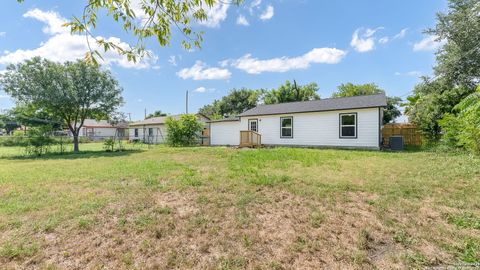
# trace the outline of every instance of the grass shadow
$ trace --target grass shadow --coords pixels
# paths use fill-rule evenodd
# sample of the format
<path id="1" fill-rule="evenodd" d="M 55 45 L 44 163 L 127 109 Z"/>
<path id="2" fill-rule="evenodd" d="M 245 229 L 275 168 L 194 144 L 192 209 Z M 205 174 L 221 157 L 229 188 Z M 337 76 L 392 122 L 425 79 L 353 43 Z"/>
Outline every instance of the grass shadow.
<path id="1" fill-rule="evenodd" d="M 126 150 L 113 152 L 99 151 L 88 150 L 86 151 L 81 151 L 77 153 L 72 152 L 62 153 L 49 153 L 41 156 L 25 155 L 20 155 L 1 158 L 0 159 L 15 160 L 58 160 L 62 159 L 69 160 L 82 159 L 89 158 L 110 157 L 114 157 L 127 156 L 132 154 L 144 152 L 144 150 L 138 149 L 133 149 L 131 150 Z"/>

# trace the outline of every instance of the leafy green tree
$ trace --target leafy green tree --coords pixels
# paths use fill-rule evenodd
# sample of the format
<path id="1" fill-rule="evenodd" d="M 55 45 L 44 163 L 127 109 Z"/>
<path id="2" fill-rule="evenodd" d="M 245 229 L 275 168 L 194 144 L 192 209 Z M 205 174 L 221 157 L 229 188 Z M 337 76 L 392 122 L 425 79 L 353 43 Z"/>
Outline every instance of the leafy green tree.
<path id="1" fill-rule="evenodd" d="M 178 30 L 183 36 L 182 45 L 187 49 L 191 49 L 193 45 L 198 48 L 203 40 L 203 32 L 194 32 L 191 24 L 200 23 L 208 19 L 207 9 L 211 8 L 216 4 L 240 4 L 244 0 L 230 0 L 226 2 L 219 0 L 144 0 L 140 1 L 126 0 L 88 0 L 81 16 L 74 16 L 71 21 L 64 25 L 70 28 L 73 33 L 85 34 L 88 39 L 95 39 L 88 42 L 90 43 L 97 43 L 105 52 L 112 50 L 126 56 L 129 61 L 135 61 L 146 54 L 145 44 L 145 40 L 152 37 L 156 39 L 159 45 L 163 47 L 169 45 L 172 35 L 172 30 Z M 99 37 L 95 38 L 91 32 L 97 28 L 97 15 L 100 13 L 110 17 L 116 22 L 120 24 L 122 30 L 133 37 L 135 41 L 127 47 L 123 47 L 113 41 L 109 41 Z M 102 53 L 97 50 L 92 50 L 86 53 L 86 60 L 91 63 L 96 63 L 96 57 L 102 57 Z M 24 2 L 24 0 L 16 0 L 19 2 Z"/>
<path id="2" fill-rule="evenodd" d="M 78 136 L 86 118 L 108 118 L 124 102 L 121 95 L 122 89 L 109 72 L 101 70 L 97 65 L 92 65 L 82 61 L 72 62 L 61 64 L 36 57 L 16 65 L 7 66 L 7 72 L 0 77 L 0 83 L 5 91 L 20 105 L 25 105 L 61 118 L 64 125 L 68 127 L 74 137 L 74 151 L 79 152 Z"/>
<path id="3" fill-rule="evenodd" d="M 344 97 L 358 96 L 365 95 L 372 95 L 376 94 L 385 93 L 385 91 L 381 89 L 375 84 L 374 83 L 360 84 L 347 83 L 345 84 L 341 84 L 341 85 L 337 87 L 338 91 L 333 93 L 332 96 L 333 98 Z"/>
<path id="4" fill-rule="evenodd" d="M 241 89 L 232 89 L 229 94 L 223 97 L 219 100 L 216 100 L 211 104 L 203 107 L 198 111 L 212 119 L 217 119 L 226 117 L 235 116 L 247 110 L 255 107 L 261 98 L 261 97 L 265 90 L 254 90 L 243 88 Z"/>
<path id="5" fill-rule="evenodd" d="M 436 142 L 440 137 L 441 128 L 438 121 L 443 118 L 446 113 L 450 113 L 455 106 L 457 104 L 466 96 L 470 93 L 470 89 L 463 87 L 455 87 L 448 83 L 443 79 L 432 80 L 424 77 L 422 83 L 416 85 L 412 94 L 407 99 L 407 105 L 405 113 L 409 116 L 409 121 L 417 125 L 422 133 L 429 142 Z"/>
<path id="6" fill-rule="evenodd" d="M 160 110 L 156 110 L 158 111 L 154 111 L 153 113 L 147 115 L 146 118 L 147 119 L 155 117 L 158 117 L 167 116 L 167 113 L 164 113 Z"/>
<path id="7" fill-rule="evenodd" d="M 212 104 L 208 104 L 199 109 L 199 113 L 208 116 L 211 120 L 220 119 L 224 118 L 224 115 L 222 115 L 220 107 L 221 107 L 222 100 L 214 100 Z M 228 117 L 230 114 L 231 113 L 227 113 L 225 117 Z"/>
<path id="8" fill-rule="evenodd" d="M 480 79 L 480 1 L 476 0 L 449 0 L 448 9 L 448 13 L 437 13 L 437 25 L 432 29 L 428 29 L 426 32 L 437 37 L 437 40 L 442 40 L 446 42 L 437 53 L 437 63 L 434 69 L 436 76 L 442 78 L 454 86 L 463 86 L 469 88 L 473 93 Z"/>
<path id="9" fill-rule="evenodd" d="M 385 94 L 385 91 L 379 88 L 376 84 L 372 83 L 362 84 L 357 85 L 349 83 L 338 85 L 338 91 L 333 93 L 332 96 L 334 98 L 342 97 L 359 96 L 364 95 Z M 396 97 L 387 97 L 387 106 L 384 112 L 383 121 L 384 124 L 394 121 L 398 117 L 402 115 L 399 109 L 402 100 L 400 97 Z"/>
<path id="10" fill-rule="evenodd" d="M 316 83 L 312 83 L 305 85 L 297 85 L 295 80 L 293 84 L 289 81 L 284 82 L 286 83 L 277 88 L 265 93 L 264 100 L 264 104 L 273 104 L 289 102 L 300 101 L 317 100 L 321 97 L 316 93 L 319 89 Z"/>
<path id="11" fill-rule="evenodd" d="M 178 146 L 190 146 L 195 145 L 198 141 L 199 135 L 203 128 L 203 124 L 200 122 L 195 114 L 184 114 L 178 120 L 172 117 L 168 117 L 166 120 L 167 136 L 166 140 L 168 145 L 177 147 Z"/>
<path id="12" fill-rule="evenodd" d="M 411 122 L 419 126 L 426 137 L 432 141 L 437 141 L 440 137 L 441 128 L 438 121 L 448 114 L 455 114 L 452 108 L 473 92 L 480 81 L 480 40 L 480 2 L 476 0 L 449 0 L 448 13 L 437 13 L 437 23 L 435 28 L 427 30 L 427 34 L 436 35 L 438 42 L 443 40 L 444 44 L 437 53 L 436 64 L 434 68 L 435 79 L 426 78 L 414 88 L 412 95 L 407 98 L 406 111 Z"/>

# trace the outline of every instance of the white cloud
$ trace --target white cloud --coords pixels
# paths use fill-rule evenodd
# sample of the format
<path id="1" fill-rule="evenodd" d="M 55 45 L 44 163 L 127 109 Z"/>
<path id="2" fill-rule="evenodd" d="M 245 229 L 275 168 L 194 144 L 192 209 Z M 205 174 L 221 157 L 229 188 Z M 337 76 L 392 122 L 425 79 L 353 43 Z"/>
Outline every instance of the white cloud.
<path id="1" fill-rule="evenodd" d="M 340 62 L 346 54 L 346 52 L 335 48 L 314 48 L 309 52 L 301 56 L 292 58 L 288 57 L 275 58 L 264 60 L 260 60 L 257 58 L 253 58 L 250 53 L 236 60 L 230 60 L 230 64 L 236 68 L 244 71 L 250 74 L 259 74 L 265 72 L 286 72 L 290 70 L 309 68 L 311 64 L 318 64 L 322 63 L 327 64 L 335 64 Z"/>
<path id="2" fill-rule="evenodd" d="M 149 17 L 144 11 L 142 7 L 142 5 L 147 5 L 149 4 L 148 1 L 140 0 L 130 0 L 130 6 L 133 11 L 135 14 L 137 19 L 139 19 L 139 21 L 143 23 L 147 21 Z"/>
<path id="3" fill-rule="evenodd" d="M 0 99 L 9 98 L 11 97 L 7 95 L 0 95 Z"/>
<path id="4" fill-rule="evenodd" d="M 262 20 L 267 20 L 271 19 L 274 15 L 274 7 L 272 5 L 268 5 L 265 11 L 261 14 L 259 18 Z"/>
<path id="5" fill-rule="evenodd" d="M 408 28 L 405 28 L 403 29 L 397 34 L 393 37 L 393 40 L 397 39 L 401 39 L 404 38 L 407 32 Z"/>
<path id="6" fill-rule="evenodd" d="M 46 24 L 42 30 L 42 31 L 47 34 L 51 35 L 65 33 L 69 33 L 68 28 L 62 26 L 68 21 L 61 17 L 58 13 L 51 11 L 43 11 L 39 9 L 34 9 L 29 11 L 22 16 L 28 18 L 33 18 Z"/>
<path id="7" fill-rule="evenodd" d="M 199 87 L 195 89 L 194 92 L 202 93 L 206 92 L 206 88 L 204 87 Z"/>
<path id="8" fill-rule="evenodd" d="M 206 88 L 202 86 L 203 87 L 199 87 L 193 90 L 193 92 L 202 93 L 208 92 L 212 92 L 216 90 L 213 88 Z"/>
<path id="9" fill-rule="evenodd" d="M 138 103 L 142 103 L 144 101 L 140 98 L 138 99 L 137 100 Z"/>
<path id="10" fill-rule="evenodd" d="M 405 76 L 418 77 L 422 76 L 423 73 L 419 71 L 413 70 L 415 71 L 411 71 L 403 73 L 399 72 L 395 72 L 395 75 L 398 76 Z"/>
<path id="11" fill-rule="evenodd" d="M 185 68 L 177 72 L 177 76 L 183 79 L 204 80 L 219 80 L 228 79 L 231 77 L 231 73 L 228 69 L 216 68 L 211 68 L 201 61 L 197 61 L 191 68 Z"/>
<path id="12" fill-rule="evenodd" d="M 41 43 L 38 48 L 25 50 L 19 49 L 13 52 L 5 52 L 0 57 L 0 64 L 18 63 L 27 59 L 38 56 L 57 62 L 73 61 L 79 59 L 83 59 L 89 50 L 86 39 L 84 35 L 72 35 L 67 28 L 61 26 L 67 21 L 57 13 L 50 11 L 44 11 L 37 9 L 32 9 L 23 15 L 27 18 L 33 18 L 45 23 L 47 25 L 43 28 L 43 32 L 51 36 L 47 41 Z M 103 60 L 98 58 L 99 62 L 106 65 L 110 65 L 114 64 L 124 68 L 134 68 L 138 69 L 145 68 L 149 68 L 155 62 L 157 57 L 150 52 L 152 56 L 151 58 L 138 59 L 137 63 L 129 62 L 126 57 L 118 54 L 112 50 L 102 53 Z M 130 46 L 116 37 L 110 37 L 106 38 L 99 36 L 94 38 L 89 36 L 92 49 L 102 51 L 104 50 L 94 41 L 102 39 L 114 43 L 122 48 L 126 49 Z"/>
<path id="13" fill-rule="evenodd" d="M 219 27 L 221 22 L 223 22 L 227 17 L 227 12 L 229 8 L 230 4 L 225 2 L 218 2 L 211 7 L 209 7 L 205 8 L 205 9 L 208 19 L 204 21 L 199 22 L 199 24 L 203 25 L 208 27 L 215 28 Z"/>
<path id="14" fill-rule="evenodd" d="M 413 46 L 413 50 L 416 51 L 431 51 L 436 50 L 442 46 L 445 42 L 446 41 L 437 41 L 438 37 L 434 35 L 431 35 L 424 38 L 420 41 L 414 44 Z"/>
<path id="15" fill-rule="evenodd" d="M 175 55 L 171 55 L 169 58 L 168 62 L 172 65 L 175 66 L 177 66 L 176 56 Z"/>
<path id="16" fill-rule="evenodd" d="M 0 32 L 0 37 L 2 37 L 6 36 L 6 32 Z"/>
<path id="17" fill-rule="evenodd" d="M 389 40 L 389 37 L 385 36 L 385 37 L 380 38 L 378 42 L 381 44 L 385 44 L 389 42 L 390 38 Z"/>
<path id="18" fill-rule="evenodd" d="M 225 60 L 223 60 L 217 63 L 222 67 L 227 67 L 230 63 L 231 60 L 227 59 Z"/>
<path id="19" fill-rule="evenodd" d="M 366 28 L 368 29 L 360 28 L 358 29 L 353 33 L 352 38 L 350 45 L 358 52 L 367 52 L 373 50 L 375 46 L 375 39 L 374 35 L 378 30 L 383 29 L 383 27 L 379 27 L 375 29 Z"/>
<path id="20" fill-rule="evenodd" d="M 245 16 L 241 15 L 240 14 L 237 18 L 236 22 L 238 25 L 249 26 L 249 23 Z"/>
<path id="21" fill-rule="evenodd" d="M 392 37 L 391 38 L 387 36 L 381 38 L 377 41 L 381 44 L 385 44 L 387 43 L 395 40 L 404 38 L 408 30 L 408 28 L 404 28 L 398 33 Z"/>

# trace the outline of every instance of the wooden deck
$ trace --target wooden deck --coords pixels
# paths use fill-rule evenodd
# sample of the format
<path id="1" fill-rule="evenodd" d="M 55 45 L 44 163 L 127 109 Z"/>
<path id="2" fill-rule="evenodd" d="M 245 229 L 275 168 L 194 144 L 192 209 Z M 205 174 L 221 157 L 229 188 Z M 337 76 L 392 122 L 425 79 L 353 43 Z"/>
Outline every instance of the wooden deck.
<path id="1" fill-rule="evenodd" d="M 242 147 L 260 147 L 261 145 L 261 134 L 258 133 L 254 131 L 240 131 L 240 142 L 239 146 Z"/>

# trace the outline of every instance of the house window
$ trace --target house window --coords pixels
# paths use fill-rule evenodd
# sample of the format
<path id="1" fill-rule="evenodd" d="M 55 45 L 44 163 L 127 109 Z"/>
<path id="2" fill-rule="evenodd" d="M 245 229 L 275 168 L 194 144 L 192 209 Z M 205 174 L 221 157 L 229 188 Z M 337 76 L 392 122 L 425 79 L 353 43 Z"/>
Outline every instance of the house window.
<path id="1" fill-rule="evenodd" d="M 281 117 L 280 120 L 280 127 L 281 125 L 280 136 L 282 138 L 293 138 L 293 117 Z"/>
<path id="2" fill-rule="evenodd" d="M 357 114 L 355 113 L 348 113 L 344 114 L 340 114 L 340 138 L 357 138 Z"/>
<path id="3" fill-rule="evenodd" d="M 258 132 L 258 120 L 256 119 L 249 119 L 248 122 L 248 127 L 250 131 L 253 131 Z"/>
<path id="4" fill-rule="evenodd" d="M 153 136 L 153 128 L 149 128 L 148 131 L 149 136 Z"/>
<path id="5" fill-rule="evenodd" d="M 138 128 L 134 129 L 134 137 L 138 137 L 138 129 L 136 129 Z"/>

